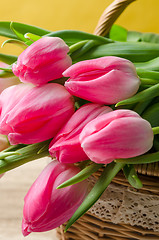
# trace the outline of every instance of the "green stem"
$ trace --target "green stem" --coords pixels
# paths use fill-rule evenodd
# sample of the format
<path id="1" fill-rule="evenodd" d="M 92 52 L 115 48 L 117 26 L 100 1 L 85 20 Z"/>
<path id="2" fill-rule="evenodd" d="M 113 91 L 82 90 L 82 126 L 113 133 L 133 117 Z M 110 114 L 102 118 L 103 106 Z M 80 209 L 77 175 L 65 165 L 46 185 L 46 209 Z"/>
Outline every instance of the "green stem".
<path id="1" fill-rule="evenodd" d="M 116 106 L 117 107 L 123 105 L 127 105 L 139 102 L 148 101 L 146 100 L 152 99 L 157 96 L 159 96 L 159 83 L 157 84 L 152 86 L 138 93 L 130 98 L 124 100 L 117 103 Z"/>
<path id="2" fill-rule="evenodd" d="M 46 144 L 49 146 L 50 140 L 47 140 L 47 141 L 39 143 L 28 145 L 16 151 L 10 155 L 10 152 L 3 152 L 2 155 L 7 155 L 5 157 L 1 156 L 3 157 L 0 159 L 0 174 L 15 168 L 20 166 L 30 161 L 34 160 L 47 156 L 49 156 L 48 148 L 47 146 L 47 150 L 43 148 Z M 41 150 L 42 149 L 44 150 Z"/>
<path id="3" fill-rule="evenodd" d="M 82 181 L 88 178 L 91 174 L 95 172 L 104 165 L 100 164 L 92 163 L 94 164 L 92 164 L 89 166 L 85 168 L 78 173 L 70 179 L 66 181 L 57 187 L 57 189 L 63 188 L 77 183 Z"/>
<path id="4" fill-rule="evenodd" d="M 0 61 L 4 62 L 8 64 L 10 64 L 14 63 L 17 59 L 18 57 L 13 55 L 9 55 L 3 54 L 1 52 L 0 57 Z"/>
<path id="5" fill-rule="evenodd" d="M 154 135 L 159 134 L 159 127 L 154 127 L 152 128 Z"/>
<path id="6" fill-rule="evenodd" d="M 20 153 L 16 152 L 1 152 L 0 155 L 0 159 L 4 159 L 9 156 L 18 155 L 20 155 Z"/>
<path id="7" fill-rule="evenodd" d="M 85 41 L 81 41 L 70 46 L 69 49 L 70 49 L 69 52 L 70 54 L 74 52 L 79 49 L 86 44 L 89 40 L 83 40 Z"/>
<path id="8" fill-rule="evenodd" d="M 152 79 L 157 80 L 159 80 L 159 73 L 156 69 L 156 71 L 143 69 L 139 68 L 136 68 L 137 73 L 139 77 L 144 78 Z"/>
<path id="9" fill-rule="evenodd" d="M 29 33 L 27 33 L 23 36 L 26 38 L 32 41 L 36 41 L 42 38 L 41 36 L 35 34 Z"/>
<path id="10" fill-rule="evenodd" d="M 87 52 L 91 49 L 94 48 L 94 47 L 102 44 L 100 41 L 94 40 L 89 40 L 88 42 L 79 49 L 72 54 L 71 53 L 71 57 L 74 63 L 75 62 L 77 61 L 75 60 Z"/>
<path id="11" fill-rule="evenodd" d="M 16 39 L 10 39 L 5 41 L 4 41 L 1 46 L 2 47 L 3 47 L 8 43 L 14 44 L 21 47 L 25 50 L 28 46 L 26 43 L 20 40 Z"/>
<path id="12" fill-rule="evenodd" d="M 143 102 L 141 102 L 137 103 L 133 110 L 139 114 L 140 115 L 141 115 L 151 102 L 153 100 L 151 99 L 147 100 L 146 102 L 146 100 Z"/>
<path id="13" fill-rule="evenodd" d="M 1 70 L 8 72 L 12 72 L 12 68 L 11 67 L 7 68 L 0 67 L 0 71 Z"/>
<path id="14" fill-rule="evenodd" d="M 134 167 L 134 165 L 125 165 L 123 169 L 124 174 L 126 178 L 132 187 L 133 186 L 135 188 L 139 189 L 143 187 L 141 186 L 143 186 L 141 181 L 138 177 Z"/>
<path id="15" fill-rule="evenodd" d="M 144 85 L 154 85 L 159 83 L 159 80 L 150 79 L 146 78 L 140 78 L 141 84 Z"/>
<path id="16" fill-rule="evenodd" d="M 6 152 L 15 151 L 25 147 L 26 146 L 28 145 L 20 144 L 16 144 L 18 145 L 12 145 L 5 149 L 1 151 L 1 153 Z"/>
<path id="17" fill-rule="evenodd" d="M 155 57 L 150 60 L 146 62 L 145 61 L 141 62 L 143 61 L 136 63 L 134 63 L 137 69 L 137 72 L 139 68 L 139 71 L 158 71 L 159 69 L 159 57 L 157 56 Z M 147 44 L 149 44 L 148 42 Z M 151 43 L 150 44 L 151 46 Z M 154 46 L 154 43 L 153 44 Z"/>
<path id="18" fill-rule="evenodd" d="M 158 152 L 146 154 L 131 158 L 123 159 L 117 159 L 114 161 L 118 163 L 133 164 L 145 164 L 157 162 L 159 161 L 159 150 Z"/>
<path id="19" fill-rule="evenodd" d="M 108 186 L 117 173 L 123 168 L 125 164 L 124 163 L 120 164 L 112 162 L 106 166 L 103 172 L 98 180 L 92 189 L 83 202 L 71 218 L 68 223 L 66 227 L 65 231 L 79 218 L 93 206 L 96 201 L 97 201 Z"/>

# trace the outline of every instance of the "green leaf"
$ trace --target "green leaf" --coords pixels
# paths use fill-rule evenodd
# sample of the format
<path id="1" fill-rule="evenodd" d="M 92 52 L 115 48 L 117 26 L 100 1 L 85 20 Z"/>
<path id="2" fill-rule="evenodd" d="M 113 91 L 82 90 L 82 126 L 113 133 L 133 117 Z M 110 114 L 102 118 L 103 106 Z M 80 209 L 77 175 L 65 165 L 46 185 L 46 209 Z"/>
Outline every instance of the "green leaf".
<path id="1" fill-rule="evenodd" d="M 127 30 L 124 28 L 118 25 L 116 25 L 114 24 L 110 30 L 109 34 L 109 38 L 115 41 L 126 42 L 127 40 Z"/>
<path id="2" fill-rule="evenodd" d="M 138 69 L 141 69 L 151 71 L 159 71 L 159 57 L 156 57 L 146 62 L 142 62 L 134 63 L 134 64 L 138 71 Z M 158 44 L 154 44 L 152 45 L 158 46 Z M 146 44 L 147 46 L 147 43 Z"/>
<path id="3" fill-rule="evenodd" d="M 92 173 L 96 172 L 96 171 L 104 165 L 100 164 L 92 163 L 94 164 L 92 164 L 87 167 L 86 167 L 77 174 L 70 179 L 66 181 L 57 187 L 57 189 L 63 188 L 77 183 L 82 181 L 89 177 Z"/>
<path id="4" fill-rule="evenodd" d="M 69 44 L 69 46 L 81 41 L 86 40 L 96 40 L 104 44 L 105 43 L 109 43 L 113 42 L 112 40 L 104 37 L 98 36 L 88 33 L 80 31 L 70 30 L 64 30 L 60 31 L 52 32 L 46 35 L 52 37 L 57 37 L 61 38 L 65 41 L 68 46 Z"/>
<path id="5" fill-rule="evenodd" d="M 79 218 L 93 206 L 96 201 L 97 201 L 108 186 L 117 173 L 123 168 L 125 164 L 117 164 L 113 162 L 106 166 L 103 172 L 98 180 L 92 189 L 83 202 L 71 218 L 68 223 L 66 227 L 65 231 Z"/>
<path id="6" fill-rule="evenodd" d="M 11 65 L 6 68 L 0 67 L 0 70 L 3 70 L 7 72 L 12 72 L 12 65 Z"/>
<path id="7" fill-rule="evenodd" d="M 32 41 L 36 41 L 42 38 L 41 37 L 41 36 L 30 33 L 27 33 L 23 36 L 26 38 Z"/>
<path id="8" fill-rule="evenodd" d="M 9 78 L 15 76 L 12 72 L 6 71 L 0 71 L 0 78 Z"/>
<path id="9" fill-rule="evenodd" d="M 155 127 L 152 128 L 153 132 L 154 135 L 158 135 L 159 133 L 159 126 Z"/>
<path id="10" fill-rule="evenodd" d="M 148 78 L 140 78 L 141 84 L 142 85 L 154 85 L 159 83 L 159 80 L 156 80 Z"/>
<path id="11" fill-rule="evenodd" d="M 139 102 L 142 102 L 146 100 L 152 99 L 157 96 L 159 96 L 159 84 L 157 84 L 155 85 L 150 87 L 138 93 L 132 97 L 119 102 L 116 105 L 116 107 L 123 105 L 127 105 Z"/>
<path id="12" fill-rule="evenodd" d="M 152 106 L 152 103 L 150 107 L 149 105 L 149 109 L 148 107 L 141 116 L 143 117 L 141 118 L 143 118 L 149 122 L 150 122 L 151 126 L 154 127 L 159 126 L 159 103 L 154 104 Z"/>
<path id="13" fill-rule="evenodd" d="M 73 61 L 77 61 L 75 60 L 84 54 L 92 48 L 96 46 L 101 45 L 101 42 L 94 40 L 90 40 L 88 41 L 87 39 L 87 41 L 81 48 L 74 52 L 70 55 Z"/>
<path id="14" fill-rule="evenodd" d="M 4 41 L 1 47 L 3 47 L 8 43 L 15 44 L 23 48 L 24 49 L 25 49 L 29 46 L 28 45 L 21 41 L 16 39 L 10 39 L 5 41 Z"/>
<path id="15" fill-rule="evenodd" d="M 142 68 L 136 68 L 137 73 L 140 78 L 147 78 L 155 80 L 158 80 L 159 82 L 159 72 L 150 70 L 146 70 Z"/>
<path id="16" fill-rule="evenodd" d="M 3 63 L 11 64 L 15 62 L 15 60 L 16 62 L 18 57 L 13 55 L 9 55 L 3 54 L 0 53 L 0 61 L 5 62 Z"/>
<path id="17" fill-rule="evenodd" d="M 1 153 L 8 152 L 12 151 L 10 152 L 12 152 L 20 149 L 29 145 L 24 144 L 18 144 L 16 145 L 11 145 L 7 148 L 1 151 Z"/>
<path id="18" fill-rule="evenodd" d="M 15 168 L 26 163 L 49 155 L 48 148 L 44 151 L 41 151 L 38 155 L 39 150 L 45 145 L 47 144 L 49 147 L 50 140 L 47 140 L 47 141 L 39 143 L 28 145 L 23 147 L 19 149 L 14 152 L 14 155 L 4 157 L 0 159 L 0 174 Z M 5 154 L 9 154 L 10 152 L 11 151 L 6 151 Z M 3 153 L 4 155 L 4 152 L 0 153 L 2 154 Z"/>
<path id="19" fill-rule="evenodd" d="M 157 134 L 156 136 L 155 134 L 154 139 L 153 145 L 156 151 L 159 151 L 159 139 Z"/>
<path id="20" fill-rule="evenodd" d="M 134 42 L 135 40 L 135 42 L 139 41 L 151 43 L 159 43 L 159 34 L 151 33 L 143 33 L 135 31 L 128 31 L 127 36 L 127 41 L 130 41 Z"/>
<path id="21" fill-rule="evenodd" d="M 141 32 L 133 31 L 128 31 L 127 34 L 127 41 L 130 42 L 136 42 L 141 41 L 142 33 Z"/>
<path id="22" fill-rule="evenodd" d="M 132 187 L 137 188 L 135 189 L 139 189 L 143 187 L 143 185 L 141 181 L 138 177 L 134 167 L 134 165 L 125 165 L 123 169 L 124 174 L 126 178 Z"/>
<path id="23" fill-rule="evenodd" d="M 78 42 L 74 44 L 69 47 L 70 51 L 69 49 L 69 53 L 71 53 L 71 54 L 79 49 L 85 45 L 89 40 L 85 40 Z"/>
<path id="24" fill-rule="evenodd" d="M 159 43 L 159 34 L 151 33 L 142 33 L 141 41 L 152 43 Z"/>
<path id="25" fill-rule="evenodd" d="M 145 155 L 141 155 L 136 157 L 124 159 L 116 159 L 115 161 L 118 163 L 133 164 L 144 164 L 158 162 L 159 160 L 159 150 L 158 152 L 146 154 Z"/>
<path id="26" fill-rule="evenodd" d="M 13 152 L 9 151 L 11 152 L 1 152 L 0 155 L 0 160 L 4 159 L 9 156 L 19 155 L 21 154 L 17 152 Z"/>
<path id="27" fill-rule="evenodd" d="M 37 35 L 42 36 L 47 34 L 51 32 L 51 31 L 46 30 L 38 27 L 26 24 L 15 22 L 13 23 L 14 29 L 20 33 L 24 35 L 24 34 L 29 32 Z M 0 36 L 4 36 L 9 38 L 13 38 L 17 39 L 18 38 L 15 33 L 14 34 L 10 28 L 10 26 L 11 22 L 9 21 L 10 22 L 1 21 L 0 24 Z"/>
<path id="28" fill-rule="evenodd" d="M 152 101 L 152 99 L 148 99 L 150 100 L 145 100 L 144 102 L 140 102 L 137 104 L 136 105 L 133 110 L 139 114 L 140 116 Z"/>
<path id="29" fill-rule="evenodd" d="M 141 63 L 142 61 L 144 66 L 144 62 L 151 60 L 159 56 L 159 44 L 150 43 L 138 42 L 114 42 L 116 43 L 103 44 L 99 46 L 95 46 L 95 47 L 88 51 L 83 55 L 76 59 L 78 61 L 86 60 L 91 59 L 97 58 L 105 56 L 117 56 L 123 58 L 125 58 L 131 61 L 136 63 L 138 62 Z"/>
<path id="30" fill-rule="evenodd" d="M 17 38 L 25 42 L 26 40 L 23 34 L 19 32 L 15 29 L 13 25 L 15 23 L 11 22 L 10 25 L 10 29 L 11 29 L 13 33 L 16 33 L 14 34 L 18 37 Z"/>

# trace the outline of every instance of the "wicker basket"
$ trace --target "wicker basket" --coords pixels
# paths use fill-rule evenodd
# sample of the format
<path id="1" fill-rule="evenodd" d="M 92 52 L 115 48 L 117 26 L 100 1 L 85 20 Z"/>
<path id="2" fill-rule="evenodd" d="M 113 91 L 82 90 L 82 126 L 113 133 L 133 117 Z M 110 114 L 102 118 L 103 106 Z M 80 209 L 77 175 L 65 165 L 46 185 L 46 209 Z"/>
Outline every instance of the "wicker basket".
<path id="1" fill-rule="evenodd" d="M 57 235 L 60 240 L 98 240 L 102 239 L 113 240 L 152 240 L 154 239 L 159 240 L 159 231 L 155 231 L 151 229 L 151 226 L 147 227 L 142 227 L 139 225 L 132 225 L 123 223 L 117 224 L 114 223 L 109 220 L 91 213 L 89 210 L 87 213 L 78 220 L 70 227 L 66 233 L 64 234 L 65 224 L 57 228 Z M 159 163 L 154 163 L 152 164 L 148 164 L 136 165 L 136 169 L 143 184 L 142 190 L 138 190 L 137 189 L 138 193 L 145 194 L 156 197 L 158 202 L 159 196 Z M 104 36 L 108 33 L 112 25 L 118 17 L 129 4 L 136 0 L 115 0 L 103 13 L 100 19 L 94 32 L 94 34 Z M 119 189 L 124 187 L 129 189 L 130 185 L 129 184 L 121 172 L 113 179 L 113 182 Z M 94 179 L 98 178 L 102 170 L 101 170 L 94 174 Z M 155 224 L 159 225 L 157 218 Z"/>

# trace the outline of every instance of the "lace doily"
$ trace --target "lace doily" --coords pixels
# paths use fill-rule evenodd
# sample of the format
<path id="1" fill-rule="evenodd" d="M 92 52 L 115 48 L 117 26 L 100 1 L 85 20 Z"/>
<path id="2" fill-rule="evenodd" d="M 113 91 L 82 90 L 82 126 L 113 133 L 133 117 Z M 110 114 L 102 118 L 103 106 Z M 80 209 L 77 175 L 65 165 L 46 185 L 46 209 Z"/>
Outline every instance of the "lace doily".
<path id="1" fill-rule="evenodd" d="M 116 224 L 123 224 L 121 223 L 128 224 L 134 226 L 134 225 L 153 230 L 154 231 L 159 232 L 159 196 L 141 192 L 129 187 L 122 186 L 117 184 L 111 183 L 98 201 L 94 205 L 89 211 L 99 217 L 107 219 Z M 94 184 L 94 178 L 91 177 L 89 180 L 91 189 Z"/>

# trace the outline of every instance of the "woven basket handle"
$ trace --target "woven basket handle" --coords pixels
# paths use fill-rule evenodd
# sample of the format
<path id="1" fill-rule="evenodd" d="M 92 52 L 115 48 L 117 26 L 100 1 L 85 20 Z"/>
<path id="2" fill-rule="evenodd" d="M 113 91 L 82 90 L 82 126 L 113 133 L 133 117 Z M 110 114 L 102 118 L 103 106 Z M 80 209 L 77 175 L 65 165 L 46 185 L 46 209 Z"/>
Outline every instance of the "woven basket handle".
<path id="1" fill-rule="evenodd" d="M 136 0 L 114 0 L 112 4 L 107 7 L 101 16 L 97 25 L 94 32 L 95 35 L 106 36 L 113 24 L 120 15 L 128 5 L 134 1 Z M 144 175 L 154 176 L 158 176 L 159 178 L 159 162 L 155 162 L 157 163 L 147 164 L 134 165 L 138 173 L 140 173 Z"/>
<path id="2" fill-rule="evenodd" d="M 97 25 L 94 32 L 95 35 L 106 36 L 106 35 L 109 31 L 111 27 L 116 20 L 124 10 L 131 2 L 136 1 L 134 0 L 115 0 L 114 2 L 107 7 L 101 16 Z"/>

